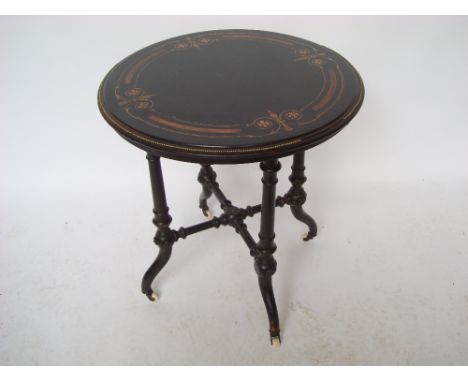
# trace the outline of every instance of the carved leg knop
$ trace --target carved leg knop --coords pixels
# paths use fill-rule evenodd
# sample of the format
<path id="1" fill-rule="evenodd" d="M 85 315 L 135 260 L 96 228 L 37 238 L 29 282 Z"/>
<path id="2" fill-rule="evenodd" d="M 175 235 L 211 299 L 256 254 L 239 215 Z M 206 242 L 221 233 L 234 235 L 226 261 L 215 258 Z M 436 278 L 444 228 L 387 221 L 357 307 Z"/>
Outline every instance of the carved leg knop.
<path id="1" fill-rule="evenodd" d="M 198 175 L 198 180 L 202 186 L 202 191 L 199 198 L 199 207 L 202 211 L 205 216 L 209 218 L 213 218 L 213 214 L 208 206 L 207 201 L 212 195 L 212 191 L 210 187 L 210 182 L 214 182 L 216 179 L 216 172 L 212 169 L 210 165 L 202 165 Z"/>

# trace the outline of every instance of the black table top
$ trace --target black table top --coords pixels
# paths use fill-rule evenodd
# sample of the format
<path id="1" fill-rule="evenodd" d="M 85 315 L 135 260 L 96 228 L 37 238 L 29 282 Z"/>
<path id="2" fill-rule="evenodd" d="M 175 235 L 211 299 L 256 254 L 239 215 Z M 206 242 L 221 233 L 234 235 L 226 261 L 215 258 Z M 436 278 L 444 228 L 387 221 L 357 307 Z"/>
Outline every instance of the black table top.
<path id="1" fill-rule="evenodd" d="M 101 113 L 107 121 L 122 137 L 150 153 L 179 160 L 203 163 L 243 163 L 284 156 L 312 147 L 326 140 L 341 130 L 357 113 L 363 101 L 364 89 L 360 76 L 350 63 L 334 51 L 306 40 L 286 35 L 256 30 L 216 30 L 181 36 L 157 43 L 130 55 L 115 66 L 104 79 L 98 92 L 98 102 Z"/>

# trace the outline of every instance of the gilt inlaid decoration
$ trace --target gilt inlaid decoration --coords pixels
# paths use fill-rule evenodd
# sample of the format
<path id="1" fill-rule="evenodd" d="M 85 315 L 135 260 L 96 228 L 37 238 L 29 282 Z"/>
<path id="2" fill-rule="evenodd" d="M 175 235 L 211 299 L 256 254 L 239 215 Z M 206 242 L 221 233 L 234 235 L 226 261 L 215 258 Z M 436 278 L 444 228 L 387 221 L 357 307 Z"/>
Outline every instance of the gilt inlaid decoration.
<path id="1" fill-rule="evenodd" d="M 344 58 L 328 48 L 290 36 L 268 32 L 241 30 L 222 30 L 198 33 L 167 40 L 150 46 L 129 56 L 114 67 L 103 82 L 99 95 L 100 106 L 114 126 L 122 129 L 125 135 L 131 130 L 136 137 L 140 134 L 165 141 L 184 142 L 188 138 L 193 145 L 212 146 L 227 146 L 233 144 L 240 147 L 304 136 L 318 131 L 340 119 L 352 114 L 362 101 L 363 93 L 362 83 L 356 71 Z"/>

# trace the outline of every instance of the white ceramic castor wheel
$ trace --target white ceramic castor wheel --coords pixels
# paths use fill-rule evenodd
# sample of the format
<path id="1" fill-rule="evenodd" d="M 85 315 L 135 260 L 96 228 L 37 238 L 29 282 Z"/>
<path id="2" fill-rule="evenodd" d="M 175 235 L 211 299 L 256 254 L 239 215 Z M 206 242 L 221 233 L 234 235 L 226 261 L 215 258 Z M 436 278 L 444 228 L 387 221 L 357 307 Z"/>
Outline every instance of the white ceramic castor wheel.
<path id="1" fill-rule="evenodd" d="M 212 212 L 208 207 L 207 209 L 203 209 L 203 213 L 207 218 L 212 219 L 214 216 Z"/>
<path id="2" fill-rule="evenodd" d="M 271 344 L 273 348 L 279 348 L 281 346 L 281 342 L 280 337 L 271 337 Z"/>
<path id="3" fill-rule="evenodd" d="M 159 297 L 154 291 L 152 294 L 148 296 L 149 300 L 151 300 L 153 302 L 157 302 L 159 298 Z"/>
<path id="4" fill-rule="evenodd" d="M 302 240 L 306 242 L 314 238 L 316 236 L 312 234 L 311 233 L 310 231 L 305 233 L 302 236 Z"/>

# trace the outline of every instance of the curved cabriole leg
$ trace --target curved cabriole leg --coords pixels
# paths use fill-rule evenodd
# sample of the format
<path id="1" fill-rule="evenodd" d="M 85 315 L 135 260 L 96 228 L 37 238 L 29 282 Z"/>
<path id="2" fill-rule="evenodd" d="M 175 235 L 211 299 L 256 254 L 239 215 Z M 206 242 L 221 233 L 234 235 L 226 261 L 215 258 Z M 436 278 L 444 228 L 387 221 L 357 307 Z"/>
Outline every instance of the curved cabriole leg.
<path id="1" fill-rule="evenodd" d="M 143 277 L 141 285 L 143 293 L 152 301 L 156 301 L 158 298 L 151 287 L 153 280 L 166 264 L 171 256 L 172 248 L 175 238 L 173 231 L 169 227 L 172 220 L 166 200 L 164 184 L 160 162 L 160 158 L 149 154 L 147 156 L 149 165 L 154 207 L 153 211 L 154 215 L 153 222 L 158 229 L 154 238 L 154 243 L 159 246 L 160 250 L 157 258 L 146 272 Z"/>
<path id="2" fill-rule="evenodd" d="M 276 160 L 269 160 L 261 163 L 260 167 L 263 171 L 263 176 L 262 178 L 263 188 L 261 218 L 259 240 L 255 257 L 255 269 L 257 273 L 261 292 L 266 308 L 270 325 L 270 339 L 271 343 L 274 347 L 278 347 L 281 343 L 280 334 L 279 319 L 272 284 L 272 275 L 275 273 L 277 264 L 273 256 L 276 249 L 274 229 L 275 209 L 275 197 L 277 178 L 277 173 L 282 165 Z"/>
<path id="3" fill-rule="evenodd" d="M 151 286 L 153 281 L 157 275 L 162 269 L 166 264 L 170 258 L 172 250 L 172 245 L 168 246 L 161 246 L 158 256 L 151 266 L 145 273 L 142 280 L 142 292 L 152 301 L 157 301 L 158 296 L 153 290 Z"/>
<path id="4" fill-rule="evenodd" d="M 207 201 L 211 196 L 212 192 L 209 186 L 210 182 L 214 182 L 216 179 L 216 172 L 212 169 L 210 165 L 202 165 L 198 175 L 198 180 L 202 187 L 202 191 L 199 198 L 199 207 L 202 211 L 205 216 L 209 218 L 213 217 L 212 213 L 208 206 Z"/>
<path id="5" fill-rule="evenodd" d="M 309 231 L 303 235 L 302 240 L 307 241 L 313 238 L 317 235 L 317 227 L 316 223 L 313 218 L 304 211 L 302 206 L 299 206 L 291 205 L 290 208 L 293 215 L 296 219 L 302 222 L 308 226 L 309 230 Z"/>
<path id="6" fill-rule="evenodd" d="M 307 225 L 309 230 L 303 237 L 303 241 L 308 241 L 317 235 L 317 225 L 313 218 L 304 211 L 302 205 L 305 203 L 307 195 L 303 187 L 303 185 L 307 179 L 304 173 L 305 169 L 304 162 L 305 153 L 304 152 L 294 154 L 293 163 L 291 167 L 292 171 L 291 175 L 289 177 L 292 186 L 285 196 L 285 198 L 290 206 L 291 211 L 295 218 Z"/>

